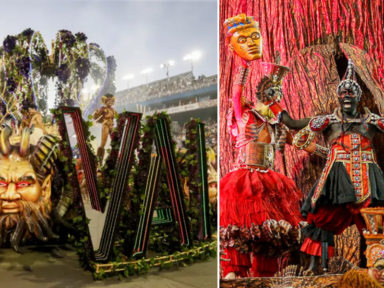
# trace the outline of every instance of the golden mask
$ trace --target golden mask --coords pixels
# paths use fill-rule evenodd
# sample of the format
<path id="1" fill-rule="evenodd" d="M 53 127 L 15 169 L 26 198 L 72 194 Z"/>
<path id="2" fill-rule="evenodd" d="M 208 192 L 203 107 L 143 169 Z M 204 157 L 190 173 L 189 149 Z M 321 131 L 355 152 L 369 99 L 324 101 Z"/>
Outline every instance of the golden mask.
<path id="1" fill-rule="evenodd" d="M 248 61 L 259 59 L 262 57 L 262 37 L 258 22 L 254 21 L 254 17 L 247 17 L 244 13 L 239 15 L 228 19 L 224 23 L 225 31 L 227 39 L 229 49 L 235 53 L 240 57 Z"/>

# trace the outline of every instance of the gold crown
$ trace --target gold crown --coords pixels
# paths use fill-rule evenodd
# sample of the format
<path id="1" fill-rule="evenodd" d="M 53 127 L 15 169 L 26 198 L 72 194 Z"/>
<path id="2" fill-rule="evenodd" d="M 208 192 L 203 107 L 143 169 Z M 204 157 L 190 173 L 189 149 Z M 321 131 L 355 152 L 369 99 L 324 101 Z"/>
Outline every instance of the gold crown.
<path id="1" fill-rule="evenodd" d="M 367 266 L 368 268 L 373 267 L 377 260 L 384 259 L 384 240 L 381 240 L 380 243 L 373 244 L 368 246 L 365 252 L 365 254 L 367 258 Z"/>
<path id="2" fill-rule="evenodd" d="M 226 19 L 223 25 L 226 33 L 227 37 L 230 37 L 238 30 L 246 28 L 253 27 L 260 29 L 259 26 L 259 22 L 255 21 L 253 16 L 247 16 L 244 14 L 240 14 L 236 16 Z"/>

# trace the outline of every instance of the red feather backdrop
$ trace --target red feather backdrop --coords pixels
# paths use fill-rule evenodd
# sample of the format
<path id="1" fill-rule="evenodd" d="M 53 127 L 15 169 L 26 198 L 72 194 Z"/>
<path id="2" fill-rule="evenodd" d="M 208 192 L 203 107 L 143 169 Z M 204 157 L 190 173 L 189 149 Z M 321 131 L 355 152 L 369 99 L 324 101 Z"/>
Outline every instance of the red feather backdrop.
<path id="1" fill-rule="evenodd" d="M 281 64 L 290 67 L 291 71 L 284 80 L 283 88 L 284 98 L 282 105 L 295 119 L 330 113 L 338 106 L 336 88 L 347 66 L 347 59 L 352 58 L 363 93 L 361 107 L 367 106 L 374 113 L 384 114 L 384 0 L 277 0 L 221 0 L 220 5 L 220 170 L 221 177 L 228 173 L 234 154 L 227 129 L 225 117 L 229 107 L 235 68 L 240 66 L 240 59 L 234 57 L 226 47 L 222 24 L 227 18 L 243 13 L 249 16 L 254 16 L 256 21 L 259 21 L 263 39 L 263 59 L 253 62 L 243 95 L 256 103 L 255 90 L 260 77 L 260 62 L 275 62 L 276 50 L 280 52 Z M 276 155 L 276 170 L 282 173 L 284 169 L 306 195 L 318 177 L 324 165 L 323 160 L 300 151 L 296 151 L 290 147 L 286 147 L 284 162 L 281 154 Z M 378 153 L 380 166 L 384 167 L 384 141 L 384 135 L 377 135 L 374 144 Z M 316 139 L 319 144 L 325 145 L 323 139 Z"/>

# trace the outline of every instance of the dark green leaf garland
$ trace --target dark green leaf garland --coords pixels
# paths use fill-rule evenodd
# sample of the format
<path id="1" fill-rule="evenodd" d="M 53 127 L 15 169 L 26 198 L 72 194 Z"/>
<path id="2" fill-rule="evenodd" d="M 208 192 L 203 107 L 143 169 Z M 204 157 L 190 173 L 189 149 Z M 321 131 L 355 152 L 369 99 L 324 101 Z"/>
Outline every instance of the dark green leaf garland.
<path id="1" fill-rule="evenodd" d="M 185 198 L 187 210 L 188 215 L 191 227 L 192 239 L 198 240 L 198 234 L 200 230 L 201 223 L 199 223 L 200 216 L 200 212 L 202 208 L 199 199 L 199 195 L 201 192 L 201 174 L 199 173 L 198 152 L 198 144 L 197 125 L 201 123 L 200 119 L 191 119 L 189 122 L 185 123 L 186 133 L 186 139 L 185 144 L 187 151 L 185 157 L 186 165 L 183 166 L 185 170 L 181 172 L 183 176 L 188 178 L 189 195 L 189 199 Z"/>
<path id="2" fill-rule="evenodd" d="M 73 245 L 79 258 L 80 266 L 87 270 L 92 270 L 91 263 L 87 260 L 92 258 L 88 254 L 87 256 L 88 247 L 91 241 L 88 226 L 90 220 L 86 218 L 85 211 L 81 206 L 79 197 L 81 197 L 81 193 L 76 173 L 75 163 L 72 162 L 71 157 L 72 153 L 70 144 L 65 141 L 66 137 L 65 132 L 65 122 L 63 113 L 59 110 L 53 109 L 51 111 L 54 119 L 57 123 L 62 140 L 60 143 L 60 148 L 62 155 L 60 160 L 64 165 L 64 170 L 66 177 L 65 181 L 67 190 L 73 191 L 73 203 L 66 215 L 77 215 L 74 217 L 67 220 L 71 223 L 78 233 L 77 237 L 71 236 L 70 240 L 72 245 Z M 85 135 L 87 140 L 90 134 L 88 130 Z"/>

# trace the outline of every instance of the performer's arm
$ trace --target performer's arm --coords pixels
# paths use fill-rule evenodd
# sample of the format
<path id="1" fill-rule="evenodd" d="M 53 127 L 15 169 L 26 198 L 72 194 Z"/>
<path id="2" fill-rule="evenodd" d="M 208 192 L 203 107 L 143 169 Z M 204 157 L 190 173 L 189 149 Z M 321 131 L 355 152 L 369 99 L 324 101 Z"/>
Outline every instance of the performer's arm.
<path id="1" fill-rule="evenodd" d="M 93 117 L 94 120 L 97 120 L 103 113 L 104 107 L 100 107 L 102 108 L 100 110 L 96 109 L 94 112 Z"/>
<path id="2" fill-rule="evenodd" d="M 310 118 L 305 118 L 298 120 L 293 119 L 288 113 L 286 110 L 281 107 L 275 90 L 271 88 L 270 88 L 266 90 L 265 90 L 262 98 L 262 102 L 266 105 L 270 107 L 270 109 L 277 118 L 279 122 L 281 122 L 287 126 L 289 128 L 295 130 L 300 130 L 304 128 L 309 124 Z"/>
<path id="3" fill-rule="evenodd" d="M 48 133 L 45 127 L 42 116 L 41 114 L 38 114 L 37 122 L 38 120 L 38 122 L 41 126 L 44 134 L 47 134 Z"/>
<path id="4" fill-rule="evenodd" d="M 329 149 L 314 143 L 315 142 L 311 142 L 309 145 L 302 149 L 312 155 L 314 154 L 323 158 L 327 158 L 328 153 Z M 293 139 L 292 134 L 288 132 L 286 140 L 286 143 L 295 147 L 295 149 L 299 149 L 294 145 L 293 144 Z"/>
<path id="5" fill-rule="evenodd" d="M 281 113 L 281 122 L 287 126 L 289 128 L 295 130 L 300 130 L 304 128 L 309 124 L 310 118 L 305 118 L 298 120 L 293 119 L 288 113 L 287 111 L 283 110 Z M 280 106 L 277 102 L 276 104 Z"/>
<path id="6" fill-rule="evenodd" d="M 243 59 L 242 60 L 242 65 L 239 69 L 235 81 L 233 88 L 232 97 L 234 111 L 236 120 L 241 121 L 244 110 L 244 103 L 243 103 L 241 98 L 243 89 L 246 81 L 247 75 L 249 71 L 249 63 Z"/>
<path id="7" fill-rule="evenodd" d="M 34 121 L 37 125 L 34 126 L 37 127 L 35 126 L 39 127 L 42 127 L 43 133 L 46 134 L 47 134 L 47 130 L 45 128 L 44 124 L 42 120 L 42 115 L 40 113 L 36 113 L 33 117 L 31 121 L 31 123 L 30 127 Z"/>

